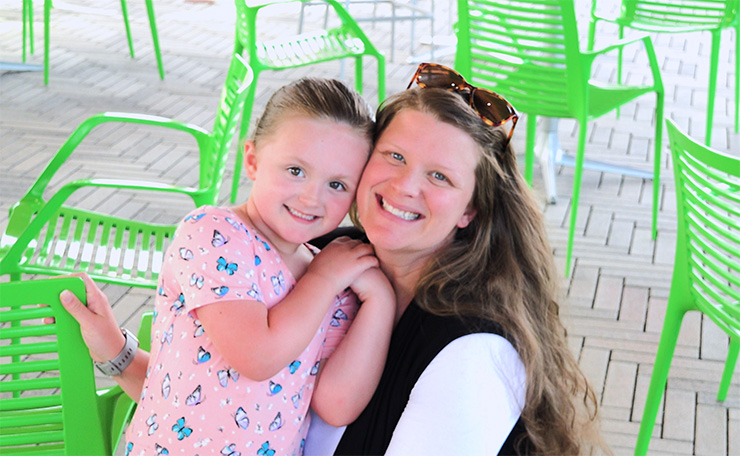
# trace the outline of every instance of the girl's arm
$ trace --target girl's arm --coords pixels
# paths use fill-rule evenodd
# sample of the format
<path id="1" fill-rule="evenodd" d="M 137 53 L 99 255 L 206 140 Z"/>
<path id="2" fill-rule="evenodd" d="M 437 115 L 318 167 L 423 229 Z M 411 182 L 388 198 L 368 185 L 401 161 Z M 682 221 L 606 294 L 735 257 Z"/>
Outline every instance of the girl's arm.
<path id="1" fill-rule="evenodd" d="M 213 303 L 196 309 L 197 316 L 210 340 L 231 367 L 252 380 L 261 381 L 271 378 L 303 352 L 317 331 L 335 297 L 367 269 L 378 265 L 371 246 L 345 238 L 333 242 L 312 260 L 307 271 L 294 288 L 283 300 L 268 310 L 262 302 L 248 300 L 236 300 Z"/>
<path id="2" fill-rule="evenodd" d="M 87 306 L 80 302 L 73 293 L 65 290 L 60 297 L 62 303 L 66 310 L 79 322 L 83 338 L 89 349 L 92 359 L 98 362 L 104 362 L 115 358 L 124 347 L 124 339 L 106 296 L 86 273 L 75 273 L 70 276 L 81 277 L 85 284 Z M 149 353 L 139 349 L 130 365 L 125 369 L 121 375 L 112 377 L 133 400 L 138 402 L 142 390 L 149 358 Z"/>
<path id="3" fill-rule="evenodd" d="M 381 377 L 386 359 L 395 312 L 395 296 L 390 284 L 384 274 L 377 267 L 366 271 L 351 287 L 362 303 L 356 316 L 345 337 L 328 360 L 323 365 L 311 402 L 312 409 L 325 421 L 334 426 L 348 425 L 358 417 L 370 400 Z"/>

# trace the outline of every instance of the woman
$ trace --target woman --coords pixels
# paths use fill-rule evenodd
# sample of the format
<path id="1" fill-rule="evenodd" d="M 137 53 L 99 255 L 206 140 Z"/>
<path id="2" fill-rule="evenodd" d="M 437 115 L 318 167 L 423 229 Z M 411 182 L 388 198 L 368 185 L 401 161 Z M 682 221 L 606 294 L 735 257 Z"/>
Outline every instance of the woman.
<path id="1" fill-rule="evenodd" d="M 556 275 L 540 212 L 518 171 L 509 139 L 517 118 L 512 107 L 498 95 L 468 85 L 456 72 L 438 65 L 422 64 L 411 82 L 419 85 L 389 99 L 378 109 L 374 150 L 358 187 L 356 221 L 360 223 L 396 293 L 395 325 L 388 358 L 378 389 L 360 417 L 345 430 L 335 451 L 339 454 L 466 454 L 579 454 L 595 441 L 596 399 L 566 345 L 565 332 L 558 315 Z M 320 452 L 332 451 L 329 436 L 312 431 L 306 452 L 313 452 L 321 442 Z M 512 126 L 507 136 L 500 127 Z"/>

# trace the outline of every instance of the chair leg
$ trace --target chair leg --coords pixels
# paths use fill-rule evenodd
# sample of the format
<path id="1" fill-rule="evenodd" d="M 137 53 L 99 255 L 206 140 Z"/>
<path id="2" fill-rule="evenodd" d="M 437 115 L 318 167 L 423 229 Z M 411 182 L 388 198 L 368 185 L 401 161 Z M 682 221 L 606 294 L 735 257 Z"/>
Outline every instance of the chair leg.
<path id="1" fill-rule="evenodd" d="M 726 398 L 733 375 L 740 351 L 740 340 L 731 338 L 729 346 L 728 353 L 717 397 L 717 402 L 723 402 Z"/>
<path id="2" fill-rule="evenodd" d="M 127 39 L 127 41 L 131 58 L 134 58 L 134 51 L 132 38 L 129 21 L 126 0 L 120 0 L 122 13 Z"/>
<path id="3" fill-rule="evenodd" d="M 617 84 L 622 84 L 623 64 L 623 47 L 618 48 L 618 54 L 617 77 Z M 618 36 L 619 40 L 624 39 L 624 27 L 620 25 L 618 32 Z M 619 120 L 621 112 L 621 107 L 617 107 L 616 112 L 616 118 Z"/>
<path id="4" fill-rule="evenodd" d="M 50 13 L 52 6 L 51 0 L 44 0 L 44 84 L 48 86 L 49 80 L 49 60 L 50 38 Z"/>
<path id="5" fill-rule="evenodd" d="M 710 62 L 709 73 L 707 106 L 705 142 L 707 146 L 711 146 L 712 132 L 712 126 L 714 109 L 716 88 L 716 83 L 718 66 L 721 35 L 721 29 L 712 32 L 712 40 Z"/>
<path id="6" fill-rule="evenodd" d="M 33 7 L 32 0 L 23 0 L 22 7 L 22 62 L 26 63 L 27 57 L 27 46 L 31 54 L 34 54 L 33 26 Z"/>
<path id="7" fill-rule="evenodd" d="M 581 183 L 584 160 L 586 136 L 587 130 L 587 120 L 582 118 L 579 122 L 579 132 L 578 147 L 575 164 L 573 188 L 571 202 L 571 209 L 568 238 L 566 255 L 565 276 L 568 277 L 570 273 L 573 246 L 577 217 L 577 212 L 579 201 Z"/>
<path id="8" fill-rule="evenodd" d="M 592 17 L 590 21 L 589 20 L 589 25 L 587 43 L 587 49 L 588 51 L 592 51 L 594 47 L 595 41 L 595 36 L 596 20 Z"/>
<path id="9" fill-rule="evenodd" d="M 250 124 L 251 113 L 256 92 L 257 80 L 259 75 L 259 71 L 253 68 L 254 78 L 248 89 L 248 94 L 246 98 L 242 114 L 237 145 L 237 150 L 235 158 L 235 164 L 234 168 L 230 198 L 231 204 L 236 203 L 236 199 L 239 187 L 240 181 L 241 170 L 243 162 L 243 147 L 246 140 Z"/>
<path id="10" fill-rule="evenodd" d="M 527 114 L 526 146 L 525 149 L 525 159 L 524 176 L 525 180 L 530 187 L 532 186 L 533 176 L 533 168 L 535 156 L 534 150 L 535 146 L 536 132 L 537 116 L 533 114 Z"/>
<path id="11" fill-rule="evenodd" d="M 657 227 L 659 206 L 660 186 L 660 177 L 662 162 L 661 154 L 662 150 L 662 135 L 663 123 L 664 93 L 661 91 L 656 91 L 656 110 L 655 146 L 654 161 L 653 184 L 652 207 L 652 224 L 651 231 L 653 240 L 657 238 Z"/>
<path id="12" fill-rule="evenodd" d="M 362 95 L 363 91 L 363 75 L 362 60 L 362 56 L 358 56 L 354 58 L 355 62 L 355 90 Z"/>
<path id="13" fill-rule="evenodd" d="M 386 92 L 386 79 L 385 58 L 381 53 L 376 56 L 377 61 L 378 81 L 378 106 L 385 100 Z"/>
<path id="14" fill-rule="evenodd" d="M 147 12 L 152 38 L 153 46 L 157 63 L 159 75 L 161 80 L 163 80 L 165 75 L 162 58 L 156 23 L 156 19 L 152 0 L 146 0 L 146 4 Z"/>
<path id="15" fill-rule="evenodd" d="M 672 310 L 671 298 L 669 298 L 666 314 L 652 373 L 644 410 L 634 454 L 638 456 L 646 455 L 665 388 L 670 367 L 681 325 L 685 312 Z"/>
<path id="16" fill-rule="evenodd" d="M 736 19 L 736 32 L 735 36 L 736 42 L 735 49 L 736 53 L 735 58 L 736 67 L 735 72 L 735 133 L 740 133 L 740 46 L 737 42 L 740 38 L 740 11 Z"/>

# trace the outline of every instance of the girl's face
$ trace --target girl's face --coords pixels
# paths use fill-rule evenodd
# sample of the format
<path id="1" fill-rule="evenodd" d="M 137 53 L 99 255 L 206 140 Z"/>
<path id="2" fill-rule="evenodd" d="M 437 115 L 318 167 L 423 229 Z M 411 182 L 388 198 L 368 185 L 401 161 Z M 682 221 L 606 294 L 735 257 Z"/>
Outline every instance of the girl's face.
<path id="1" fill-rule="evenodd" d="M 467 226 L 476 215 L 470 205 L 475 185 L 475 170 L 480 154 L 477 144 L 466 132 L 437 120 L 431 115 L 413 110 L 403 110 L 396 115 L 376 143 L 359 185 L 357 198 L 359 218 L 377 252 L 388 250 L 424 257 L 450 242 L 456 230 Z"/>
<path id="2" fill-rule="evenodd" d="M 307 116 L 297 116 L 284 118 L 277 130 L 263 140 L 257 152 L 251 140 L 247 143 L 245 153 L 245 165 L 247 174 L 253 183 L 247 206 L 249 217 L 259 230 L 279 248 L 281 243 L 300 244 L 326 233 L 337 227 L 346 215 L 353 200 L 361 174 L 368 158 L 370 143 L 355 130 L 344 124 L 328 120 L 315 119 Z"/>

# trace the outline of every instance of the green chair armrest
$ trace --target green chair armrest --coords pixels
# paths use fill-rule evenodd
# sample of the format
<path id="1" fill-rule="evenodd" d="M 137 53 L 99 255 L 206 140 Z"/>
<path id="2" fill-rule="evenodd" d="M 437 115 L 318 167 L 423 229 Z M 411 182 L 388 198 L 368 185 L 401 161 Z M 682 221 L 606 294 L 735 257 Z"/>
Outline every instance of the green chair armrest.
<path id="1" fill-rule="evenodd" d="M 206 149 L 211 139 L 208 132 L 201 127 L 163 117 L 140 114 L 116 112 L 105 112 L 90 117 L 83 121 L 64 143 L 29 190 L 26 195 L 36 199 L 42 200 L 44 191 L 54 175 L 75 149 L 94 128 L 102 124 L 113 122 L 140 124 L 162 127 L 178 130 L 191 134 L 196 140 L 200 150 Z"/>

